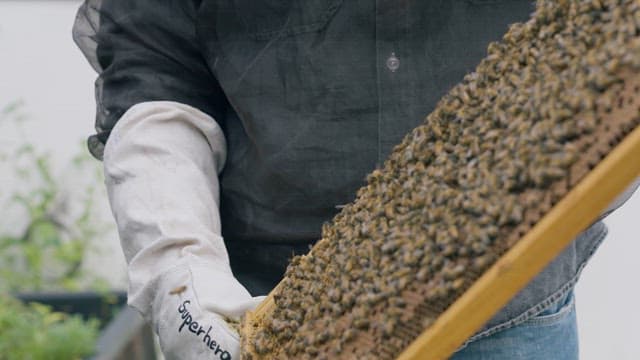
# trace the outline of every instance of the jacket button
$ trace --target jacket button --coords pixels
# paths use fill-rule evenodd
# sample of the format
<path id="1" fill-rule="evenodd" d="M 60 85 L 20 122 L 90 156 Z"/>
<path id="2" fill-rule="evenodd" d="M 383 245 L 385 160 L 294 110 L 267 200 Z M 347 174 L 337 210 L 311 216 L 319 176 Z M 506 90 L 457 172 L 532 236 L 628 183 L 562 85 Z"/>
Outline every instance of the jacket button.
<path id="1" fill-rule="evenodd" d="M 387 68 L 392 72 L 394 72 L 398 69 L 400 65 L 400 61 L 399 60 L 396 56 L 394 52 L 393 51 L 388 59 L 387 58 L 386 64 Z"/>

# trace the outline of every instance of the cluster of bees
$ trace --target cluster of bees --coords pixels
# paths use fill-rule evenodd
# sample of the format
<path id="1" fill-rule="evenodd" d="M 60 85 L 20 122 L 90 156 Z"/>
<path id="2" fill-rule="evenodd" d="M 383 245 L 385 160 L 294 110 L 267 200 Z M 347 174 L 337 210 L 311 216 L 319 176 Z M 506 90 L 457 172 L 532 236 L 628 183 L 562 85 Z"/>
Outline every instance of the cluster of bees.
<path id="1" fill-rule="evenodd" d="M 548 194 L 553 184 L 571 184 L 580 179 L 570 179 L 573 168 L 598 136 L 603 115 L 616 106 L 616 97 L 606 90 L 624 81 L 619 74 L 622 68 L 640 71 L 640 2 L 628 0 L 539 0 L 530 21 L 512 25 L 501 41 L 490 44 L 487 57 L 440 101 L 435 110 L 396 147 L 382 168 L 376 170 L 367 177 L 367 185 L 358 191 L 356 199 L 322 229 L 322 238 L 308 255 L 293 259 L 282 282 L 273 294 L 275 307 L 250 342 L 251 351 L 244 354 L 247 358 L 277 358 L 314 359 L 342 358 L 375 359 L 391 357 L 413 340 L 406 336 L 406 322 L 417 323 L 415 331 L 421 332 L 511 245 L 507 239 L 531 217 L 526 214 L 540 211 L 540 201 L 530 195 L 545 196 L 550 206 L 562 197 L 563 193 Z"/>

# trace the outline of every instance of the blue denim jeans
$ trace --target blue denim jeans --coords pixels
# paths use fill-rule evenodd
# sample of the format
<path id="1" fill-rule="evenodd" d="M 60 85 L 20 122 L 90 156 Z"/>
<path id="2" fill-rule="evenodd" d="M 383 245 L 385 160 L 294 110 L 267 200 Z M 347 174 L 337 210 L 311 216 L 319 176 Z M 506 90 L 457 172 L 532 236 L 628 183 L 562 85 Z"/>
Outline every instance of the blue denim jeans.
<path id="1" fill-rule="evenodd" d="M 579 355 L 576 316 L 573 291 L 570 291 L 567 295 L 545 310 L 518 325 L 469 342 L 452 356 L 450 360 L 577 360 Z"/>

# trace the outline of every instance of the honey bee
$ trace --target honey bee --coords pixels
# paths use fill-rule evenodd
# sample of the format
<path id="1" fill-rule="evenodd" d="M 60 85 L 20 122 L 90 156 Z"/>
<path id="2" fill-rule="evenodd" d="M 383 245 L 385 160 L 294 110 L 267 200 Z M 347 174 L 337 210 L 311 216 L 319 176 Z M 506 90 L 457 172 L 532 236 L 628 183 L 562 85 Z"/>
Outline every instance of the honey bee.
<path id="1" fill-rule="evenodd" d="M 186 291 L 187 287 L 186 285 L 182 285 L 182 286 L 177 287 L 173 289 L 169 292 L 169 295 L 178 295 Z"/>

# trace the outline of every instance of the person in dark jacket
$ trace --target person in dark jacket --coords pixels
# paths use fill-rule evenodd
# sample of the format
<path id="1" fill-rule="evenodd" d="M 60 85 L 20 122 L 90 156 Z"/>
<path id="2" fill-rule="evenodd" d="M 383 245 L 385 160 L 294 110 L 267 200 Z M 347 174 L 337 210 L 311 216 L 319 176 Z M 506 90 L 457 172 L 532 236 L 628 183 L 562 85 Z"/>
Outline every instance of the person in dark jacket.
<path id="1" fill-rule="evenodd" d="M 238 359 L 238 336 L 224 319 L 236 319 L 257 304 L 280 280 L 291 255 L 305 253 L 319 237 L 322 223 L 331 219 L 341 205 L 351 201 L 367 174 L 380 165 L 395 144 L 433 109 L 439 98 L 478 64 L 489 42 L 500 39 L 510 23 L 526 20 L 535 7 L 531 0 L 310 0 L 306 1 L 206 0 L 86 0 L 79 10 L 74 29 L 74 39 L 99 74 L 96 84 L 97 134 L 89 138 L 90 151 L 104 162 L 106 185 L 129 268 L 129 303 L 154 323 L 166 358 L 184 359 L 205 358 Z M 453 359 L 575 359 L 578 351 L 572 290 L 580 271 L 606 234 L 606 227 L 599 221 L 582 234 L 526 288 L 459 350 Z M 544 328 L 535 325 L 538 317 L 549 319 Z"/>

